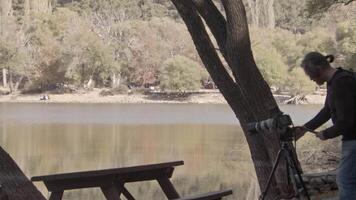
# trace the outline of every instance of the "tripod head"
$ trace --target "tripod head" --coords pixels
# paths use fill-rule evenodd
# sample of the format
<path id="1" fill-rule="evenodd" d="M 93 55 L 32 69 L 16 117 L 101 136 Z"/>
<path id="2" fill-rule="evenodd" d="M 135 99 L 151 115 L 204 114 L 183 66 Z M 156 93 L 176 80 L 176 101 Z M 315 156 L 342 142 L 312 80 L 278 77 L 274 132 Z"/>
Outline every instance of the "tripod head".
<path id="1" fill-rule="evenodd" d="M 295 140 L 295 133 L 296 127 L 292 126 L 294 127 L 286 127 L 285 130 L 284 129 L 282 133 L 281 131 L 280 137 L 280 141 L 290 142 Z"/>

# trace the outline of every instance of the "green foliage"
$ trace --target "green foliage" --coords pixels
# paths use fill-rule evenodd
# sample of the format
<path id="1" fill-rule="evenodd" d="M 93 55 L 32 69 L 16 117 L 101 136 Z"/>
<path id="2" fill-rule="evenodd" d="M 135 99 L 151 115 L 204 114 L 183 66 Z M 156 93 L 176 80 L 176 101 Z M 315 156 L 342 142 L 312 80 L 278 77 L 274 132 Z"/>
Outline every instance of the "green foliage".
<path id="1" fill-rule="evenodd" d="M 27 43 L 27 50 L 29 55 L 31 59 L 31 64 L 32 64 L 28 78 L 34 85 L 42 88 L 43 89 L 50 87 L 58 83 L 64 83 L 64 78 L 65 70 L 61 44 L 59 40 L 55 37 L 53 30 L 49 25 L 53 23 L 51 15 L 39 15 L 33 17 L 32 22 L 28 27 L 26 34 L 29 39 Z"/>
<path id="2" fill-rule="evenodd" d="M 25 76 L 35 89 L 39 85 L 47 87 L 62 83 L 82 86 L 93 80 L 97 86 L 108 86 L 112 76 L 121 77 L 121 82 L 139 87 L 159 84 L 168 89 L 178 88 L 185 91 L 188 86 L 200 87 L 200 81 L 211 79 L 205 69 L 201 68 L 202 64 L 186 27 L 180 20 L 176 10 L 170 1 L 160 0 L 58 0 L 53 13 L 33 13 L 26 9 L 24 0 L 13 0 L 14 18 L 9 21 L 2 20 L 2 32 L 0 42 L 0 67 L 10 68 L 14 76 Z M 312 0 L 303 0 L 299 1 L 285 0 L 274 2 L 277 29 L 251 29 L 254 54 L 258 67 L 269 84 L 293 92 L 304 93 L 311 90 L 313 83 L 302 78 L 306 76 L 298 69 L 302 58 L 308 51 L 319 51 L 326 54 L 335 54 L 337 58 L 337 65 L 356 69 L 356 33 L 355 27 L 356 15 L 352 12 L 346 12 L 346 6 L 334 6 L 323 13 L 322 18 L 306 17 L 305 9 L 316 8 L 320 11 L 336 3 L 346 3 L 339 0 L 328 1 Z M 185 85 L 179 82 L 181 79 L 189 83 Z M 349 10 L 353 9 L 356 4 L 350 4 Z M 217 5 L 221 9 L 220 1 L 216 1 Z M 183 73 L 187 71 L 197 77 Z M 177 69 L 169 68 L 169 66 L 177 66 Z M 197 67 L 183 68 L 188 65 Z M 178 75 L 184 77 L 177 80 Z M 199 84 L 195 85 L 188 80 Z"/>
<path id="3" fill-rule="evenodd" d="M 99 36 L 89 30 L 85 23 L 79 23 L 76 27 L 72 27 L 72 30 L 64 40 L 63 44 L 66 47 L 65 52 L 66 55 L 70 55 L 70 61 L 69 66 L 66 73 L 66 77 L 74 83 L 79 84 L 83 84 L 87 82 L 91 79 L 100 86 L 106 85 L 109 78 L 111 74 L 115 71 L 117 66 L 115 62 L 114 58 L 112 54 L 113 50 L 100 39 Z"/>
<path id="4" fill-rule="evenodd" d="M 306 14 L 304 10 L 306 6 L 306 1 L 308 0 L 297 0 L 299 1 L 291 0 L 285 0 L 281 1 L 275 1 L 274 4 L 274 9 L 276 17 L 276 27 L 282 28 L 288 30 L 296 32 L 304 31 L 305 29 L 309 29 L 309 26 L 311 22 L 310 18 L 306 17 Z"/>
<path id="5" fill-rule="evenodd" d="M 344 55 L 344 62 L 341 64 L 347 68 L 351 68 L 355 70 L 356 70 L 356 23 L 353 21 L 345 21 L 347 22 L 340 23 L 337 28 L 336 33 L 337 46 L 340 54 Z"/>
<path id="6" fill-rule="evenodd" d="M 0 64 L 1 68 L 6 68 L 10 66 L 14 65 L 15 59 L 14 59 L 17 52 L 16 44 L 14 42 L 7 40 L 1 39 L 0 42 Z"/>
<path id="7" fill-rule="evenodd" d="M 334 5 L 339 4 L 349 4 L 355 0 L 326 0 L 328 1 L 322 0 L 307 0 L 306 9 L 310 17 L 311 16 L 317 14 L 319 14 L 325 12 L 331 7 Z"/>
<path id="8" fill-rule="evenodd" d="M 253 48 L 254 52 L 255 58 L 256 63 L 264 78 L 269 84 L 271 86 L 275 86 L 279 87 L 283 86 L 283 85 L 286 80 L 285 76 L 286 77 L 288 72 L 288 68 L 283 62 L 283 60 L 281 56 L 273 47 L 268 48 L 262 47 L 258 47 L 258 46 Z"/>
<path id="9" fill-rule="evenodd" d="M 125 79 L 128 84 L 138 86 L 154 84 L 158 82 L 157 77 L 157 72 L 162 63 L 168 58 L 177 55 L 183 55 L 194 60 L 199 60 L 195 49 L 188 33 L 184 29 L 184 24 L 178 24 L 173 20 L 166 18 L 154 18 L 148 21 L 137 20 L 133 20 L 117 23 L 111 28 L 111 37 L 115 41 L 112 45 L 117 56 L 116 59 L 121 63 L 121 76 Z"/>
<path id="10" fill-rule="evenodd" d="M 336 53 L 336 44 L 332 34 L 330 34 L 329 30 L 328 30 L 324 28 L 317 28 L 303 35 L 302 36 L 298 42 L 299 45 L 303 47 L 303 54 L 304 54 L 311 51 L 318 51 L 325 54 L 332 54 Z"/>
<path id="11" fill-rule="evenodd" d="M 299 95 L 304 96 L 304 95 L 312 93 L 315 89 L 316 85 L 311 81 L 310 81 L 301 68 L 295 68 L 289 73 L 287 79 L 288 81 L 285 82 L 284 89 L 290 92 L 291 95 L 294 96 Z"/>
<path id="12" fill-rule="evenodd" d="M 283 62 L 287 65 L 289 70 L 300 66 L 299 65 L 300 61 L 303 56 L 303 46 L 299 45 L 298 42 L 301 38 L 302 36 L 299 34 L 293 34 L 292 32 L 280 29 L 276 29 L 269 35 L 271 42 L 271 46 L 273 46 L 281 56 L 283 60 Z"/>
<path id="13" fill-rule="evenodd" d="M 25 0 L 13 0 L 12 3 L 12 7 L 14 14 L 15 17 L 16 15 L 16 19 L 17 23 L 22 24 L 23 22 L 23 18 L 25 14 Z"/>
<path id="14" fill-rule="evenodd" d="M 85 14 L 90 14 L 94 13 L 102 19 L 107 19 L 115 21 L 135 20 L 136 19 L 145 20 L 149 20 L 155 17 L 168 17 L 177 18 L 178 15 L 174 7 L 170 1 L 148 0 L 119 0 L 121 1 L 113 0 L 98 1 L 96 0 L 82 0 L 68 1 L 62 0 L 59 1 L 60 5 L 68 7 L 73 10 L 84 15 Z"/>
<path id="15" fill-rule="evenodd" d="M 115 62 L 113 56 L 113 51 L 110 46 L 105 44 L 98 35 L 91 31 L 89 23 L 83 19 L 76 13 L 67 9 L 58 9 L 53 14 L 46 16 L 42 15 L 34 16 L 32 22 L 27 31 L 27 33 L 30 39 L 28 45 L 33 62 L 33 66 L 30 80 L 35 84 L 47 87 L 68 81 L 75 84 L 80 85 L 93 79 L 98 86 L 107 84 L 110 74 L 115 71 Z"/>
<path id="16" fill-rule="evenodd" d="M 314 90 L 315 83 L 311 82 L 300 68 L 301 59 L 303 58 L 304 54 L 310 51 L 319 51 L 326 54 L 337 53 L 337 45 L 332 35 L 325 29 L 318 28 L 310 31 L 304 34 L 295 34 L 289 31 L 277 29 L 275 30 L 269 30 L 253 29 L 251 30 L 253 49 L 256 63 L 265 79 L 270 85 L 280 88 L 282 90 L 287 90 L 293 95 L 299 94 L 303 95 Z"/>
<path id="17" fill-rule="evenodd" d="M 25 49 L 23 47 L 23 36 L 21 32 L 17 32 L 17 27 L 15 23 L 15 19 L 10 17 L 4 20 L 1 28 L 3 29 L 0 36 L 0 68 L 4 68 L 9 69 L 14 76 L 21 75 L 25 75 L 28 59 Z"/>
<path id="18" fill-rule="evenodd" d="M 347 68 L 352 69 L 354 70 L 352 71 L 356 71 L 356 53 L 353 53 L 348 59 L 347 61 L 348 65 L 347 63 Z"/>
<path id="19" fill-rule="evenodd" d="M 201 86 L 200 68 L 199 64 L 195 62 L 190 59 L 183 56 L 177 56 L 172 58 L 168 59 L 164 62 L 160 71 L 159 79 L 160 81 L 160 85 L 162 89 L 175 90 L 183 91 L 188 90 L 198 90 Z"/>

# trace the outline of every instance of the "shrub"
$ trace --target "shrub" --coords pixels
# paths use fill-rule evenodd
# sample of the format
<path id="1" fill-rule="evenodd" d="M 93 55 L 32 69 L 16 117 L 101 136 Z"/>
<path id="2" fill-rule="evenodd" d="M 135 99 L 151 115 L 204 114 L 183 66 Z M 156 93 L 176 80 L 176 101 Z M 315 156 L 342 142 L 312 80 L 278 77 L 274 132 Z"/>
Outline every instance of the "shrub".
<path id="1" fill-rule="evenodd" d="M 188 58 L 183 56 L 177 56 L 166 60 L 160 70 L 159 77 L 160 85 L 162 89 L 185 91 L 186 90 L 196 90 L 201 87 L 201 83 L 202 75 L 199 64 Z"/>
<path id="2" fill-rule="evenodd" d="M 99 95 L 104 96 L 111 96 L 119 94 L 128 94 L 129 89 L 128 88 L 126 85 L 120 84 L 119 86 L 111 89 L 104 89 L 100 91 Z"/>
<path id="3" fill-rule="evenodd" d="M 272 47 L 268 49 L 263 47 L 255 47 L 254 50 L 256 63 L 264 78 L 268 83 L 271 86 L 276 86 L 279 88 L 284 85 L 285 80 L 286 82 L 286 77 L 288 73 L 288 66 L 284 64 L 283 60 L 280 54 Z"/>
<path id="4" fill-rule="evenodd" d="M 294 68 L 289 74 L 288 81 L 286 81 L 286 83 L 285 87 L 288 87 L 288 91 L 294 96 L 299 95 L 304 96 L 304 95 L 312 93 L 315 89 L 316 85 L 305 75 L 302 69 L 303 68 Z"/>

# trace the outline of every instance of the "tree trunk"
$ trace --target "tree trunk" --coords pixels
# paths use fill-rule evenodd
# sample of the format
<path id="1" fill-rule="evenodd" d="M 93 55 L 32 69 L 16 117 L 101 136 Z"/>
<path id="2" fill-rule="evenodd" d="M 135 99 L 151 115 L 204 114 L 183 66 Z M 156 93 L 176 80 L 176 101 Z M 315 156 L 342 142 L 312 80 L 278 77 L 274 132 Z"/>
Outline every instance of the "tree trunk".
<path id="1" fill-rule="evenodd" d="M 86 85 L 86 88 L 92 88 L 94 83 L 93 78 L 93 76 L 90 76 L 89 80 Z"/>
<path id="2" fill-rule="evenodd" d="M 116 86 L 116 74 L 114 73 L 112 73 L 111 78 L 111 88 L 115 88 Z"/>
<path id="3" fill-rule="evenodd" d="M 6 88 L 8 87 L 7 82 L 7 72 L 6 68 L 4 68 L 2 69 L 3 81 L 3 87 Z"/>
<path id="4" fill-rule="evenodd" d="M 7 20 L 8 22 L 8 17 L 12 15 L 12 0 L 1 0 L 0 3 L 0 36 L 2 36 L 6 28 Z"/>
<path id="5" fill-rule="evenodd" d="M 274 6 L 274 0 L 264 0 L 263 3 L 263 8 L 265 8 L 263 14 L 264 15 L 260 17 L 263 19 L 263 27 L 272 29 L 275 28 L 275 21 Z"/>
<path id="6" fill-rule="evenodd" d="M 250 22 L 252 26 L 263 28 L 274 28 L 275 26 L 275 21 L 274 4 L 274 0 L 247 0 L 247 5 L 249 6 L 250 10 L 251 19 Z"/>
<path id="7" fill-rule="evenodd" d="M 1 186 L 0 191 L 0 199 L 3 200 L 7 199 L 12 200 L 46 200 L 43 196 L 36 188 L 33 184 L 25 175 L 17 165 L 13 159 L 0 147 L 0 174 L 1 172 L 0 181 Z"/>
<path id="8" fill-rule="evenodd" d="M 24 77 L 22 74 L 21 76 L 17 82 L 16 83 L 14 87 L 14 92 L 15 94 L 18 90 L 19 86 L 22 81 Z"/>
<path id="9" fill-rule="evenodd" d="M 111 83 L 111 87 L 114 88 L 118 87 L 120 84 L 121 79 L 120 74 L 117 75 L 116 73 L 112 73 L 111 78 L 112 82 Z"/>
<path id="10" fill-rule="evenodd" d="M 0 3 L 0 8 L 2 17 L 6 17 L 11 15 L 12 11 L 12 0 L 1 0 Z"/>
<path id="11" fill-rule="evenodd" d="M 255 27 L 259 27 L 260 21 L 259 23 L 260 10 L 259 3 L 260 5 L 259 1 L 261 0 L 248 0 L 247 3 L 250 9 L 250 18 L 251 16 L 250 21 L 251 21 L 250 24 Z"/>
<path id="12" fill-rule="evenodd" d="M 13 84 L 13 76 L 10 70 L 11 69 L 8 69 L 9 77 L 9 85 L 10 93 L 13 93 L 13 87 L 14 89 Z"/>
<path id="13" fill-rule="evenodd" d="M 265 188 L 267 180 L 272 168 L 272 164 L 280 147 L 279 138 L 279 133 L 275 132 L 271 133 L 250 135 L 246 130 L 246 125 L 249 123 L 263 120 L 274 116 L 280 113 L 280 111 L 267 84 L 260 73 L 254 61 L 250 41 L 245 10 L 241 0 L 232 1 L 226 0 L 222 1 L 225 9 L 227 22 L 218 10 L 210 0 L 193 0 L 189 1 L 171 0 L 174 4 L 187 26 L 201 59 L 212 78 L 225 98 L 239 120 L 248 142 L 259 183 L 261 189 Z M 287 176 L 284 163 L 280 163 L 276 173 L 274 181 L 277 185 L 273 184 L 269 192 L 268 200 L 274 198 L 276 194 L 290 192 L 291 188 L 287 180 Z M 200 16 L 203 18 L 213 34 L 227 63 L 232 71 L 233 79 L 229 74 L 223 65 L 206 31 Z"/>

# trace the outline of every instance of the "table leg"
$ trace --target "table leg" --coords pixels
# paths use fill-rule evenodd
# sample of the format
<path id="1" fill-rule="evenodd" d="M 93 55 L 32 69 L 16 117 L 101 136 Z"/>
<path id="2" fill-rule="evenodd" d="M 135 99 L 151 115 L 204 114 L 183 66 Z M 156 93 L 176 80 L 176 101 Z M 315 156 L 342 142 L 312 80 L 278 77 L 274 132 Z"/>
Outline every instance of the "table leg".
<path id="1" fill-rule="evenodd" d="M 51 194 L 49 200 L 61 200 L 63 195 L 63 191 L 57 191 L 55 192 L 51 192 Z"/>
<path id="2" fill-rule="evenodd" d="M 135 200 L 135 199 L 128 190 L 124 187 L 123 188 L 123 194 L 126 198 L 128 200 Z"/>
<path id="3" fill-rule="evenodd" d="M 108 186 L 102 187 L 101 188 L 101 189 L 104 195 L 107 200 L 121 200 L 120 197 L 122 190 L 122 188 L 117 188 L 116 185 L 113 184 Z"/>
<path id="4" fill-rule="evenodd" d="M 180 196 L 173 185 L 169 178 L 163 177 L 165 178 L 162 178 L 158 179 L 158 182 L 162 189 L 165 194 L 169 200 L 173 199 L 180 198 Z"/>

